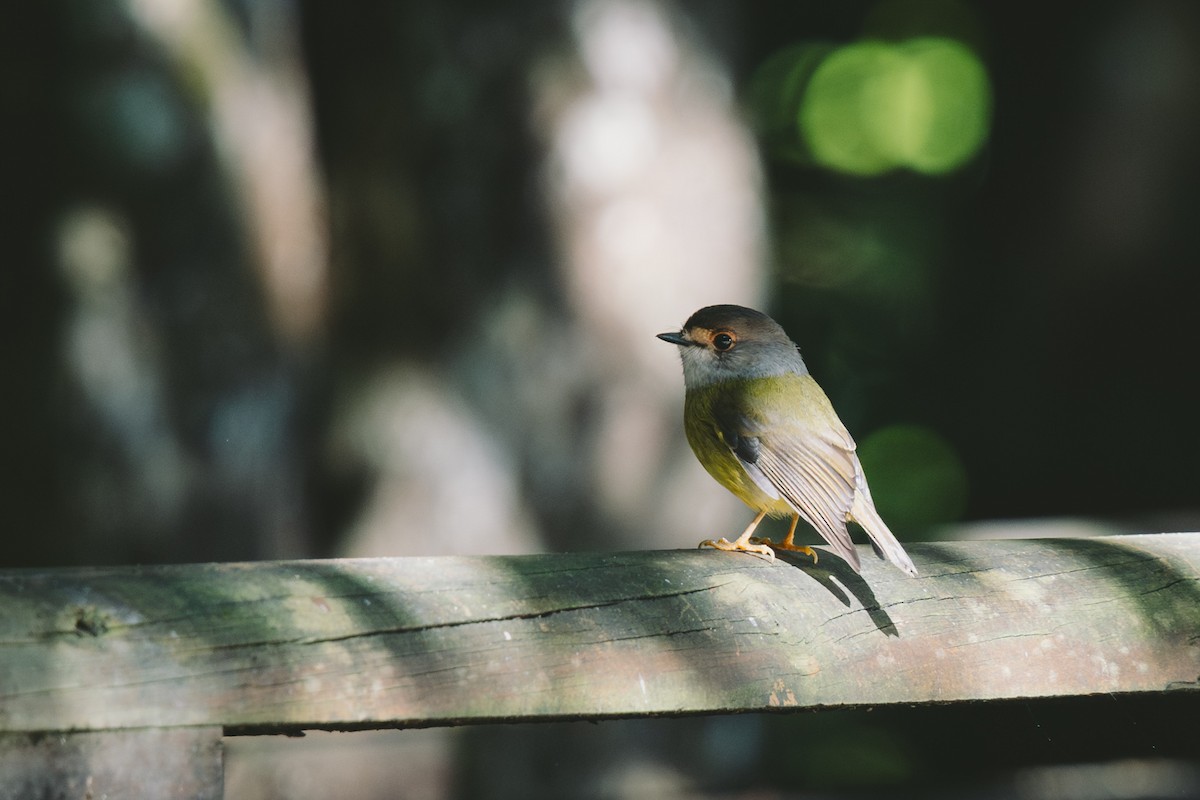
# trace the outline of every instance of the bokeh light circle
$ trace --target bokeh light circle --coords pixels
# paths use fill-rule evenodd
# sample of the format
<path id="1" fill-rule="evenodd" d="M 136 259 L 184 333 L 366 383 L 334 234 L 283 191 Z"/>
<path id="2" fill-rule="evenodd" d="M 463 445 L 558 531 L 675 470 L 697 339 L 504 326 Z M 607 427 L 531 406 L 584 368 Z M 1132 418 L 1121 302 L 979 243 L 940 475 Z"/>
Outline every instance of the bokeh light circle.
<path id="1" fill-rule="evenodd" d="M 991 114 L 991 91 L 986 70 L 972 50 L 951 38 L 925 37 L 896 44 L 879 41 L 858 42 L 835 50 L 815 69 L 797 113 L 799 132 L 817 164 L 854 175 L 872 176 L 903 167 L 927 174 L 943 174 L 962 166 L 979 151 L 987 137 Z"/>
<path id="2" fill-rule="evenodd" d="M 906 533 L 957 520 L 965 512 L 968 490 L 968 475 L 954 447 L 932 429 L 916 425 L 894 425 L 878 430 L 859 445 L 858 453 L 880 514 L 897 533 Z"/>

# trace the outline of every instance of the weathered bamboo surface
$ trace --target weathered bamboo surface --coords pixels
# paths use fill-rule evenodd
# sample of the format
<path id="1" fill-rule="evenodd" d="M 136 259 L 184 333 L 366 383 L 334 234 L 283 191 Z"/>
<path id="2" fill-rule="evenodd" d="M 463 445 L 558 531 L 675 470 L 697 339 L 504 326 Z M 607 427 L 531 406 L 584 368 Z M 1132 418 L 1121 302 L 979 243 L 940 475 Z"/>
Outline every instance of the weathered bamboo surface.
<path id="1" fill-rule="evenodd" d="M 922 574 L 912 579 L 864 552 L 861 578 L 830 554 L 815 567 L 804 557 L 777 561 L 707 550 L 464 558 L 456 557 L 276 562 L 0 572 L 0 732 L 21 732 L 222 725 L 231 734 L 569 718 L 587 718 L 1117 693 L 1200 690 L 1200 533 L 1103 538 L 914 544 L 909 549 Z"/>

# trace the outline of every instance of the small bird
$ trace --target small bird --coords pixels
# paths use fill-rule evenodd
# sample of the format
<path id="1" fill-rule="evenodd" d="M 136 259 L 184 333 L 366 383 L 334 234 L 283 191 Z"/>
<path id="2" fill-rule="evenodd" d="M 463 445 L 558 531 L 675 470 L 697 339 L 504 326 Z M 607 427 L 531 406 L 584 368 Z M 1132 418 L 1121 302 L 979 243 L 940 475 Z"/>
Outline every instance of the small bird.
<path id="1" fill-rule="evenodd" d="M 918 571 L 875 508 L 854 442 L 823 391 L 809 373 L 797 346 L 778 323 L 763 313 L 736 305 L 713 305 L 696 311 L 678 332 L 659 333 L 657 337 L 680 348 L 686 390 L 684 418 L 686 438 L 699 461 L 712 477 L 758 513 L 738 539 L 705 540 L 699 544 L 723 550 L 752 552 L 774 559 L 774 549 L 802 552 L 816 560 L 816 552 L 793 541 L 799 518 L 809 523 L 837 554 L 859 572 L 860 561 L 846 526 L 854 520 L 866 531 L 876 554 L 914 577 Z M 758 525 L 766 515 L 791 518 L 791 527 L 783 542 L 752 537 Z"/>

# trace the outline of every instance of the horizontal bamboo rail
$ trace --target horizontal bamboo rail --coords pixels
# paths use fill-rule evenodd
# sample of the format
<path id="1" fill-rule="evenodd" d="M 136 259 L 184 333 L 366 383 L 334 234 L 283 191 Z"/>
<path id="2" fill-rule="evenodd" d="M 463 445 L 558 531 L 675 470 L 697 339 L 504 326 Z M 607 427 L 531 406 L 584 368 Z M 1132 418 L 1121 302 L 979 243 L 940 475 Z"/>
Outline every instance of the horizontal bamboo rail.
<path id="1" fill-rule="evenodd" d="M 220 735 L 424 726 L 519 720 L 583 719 L 1147 692 L 1190 692 L 1200 690 L 1200 533 L 1081 539 L 989 541 L 910 545 L 922 577 L 911 578 L 864 552 L 861 577 L 831 554 L 815 565 L 801 556 L 774 561 L 708 550 L 497 557 L 440 557 L 0 571 L 0 770 L 57 740 L 69 751 L 86 731 L 116 733 L 145 748 L 145 731 L 198 733 L 186 746 L 208 760 Z"/>
<path id="2" fill-rule="evenodd" d="M 471 722 L 769 710 L 781 707 L 841 706 L 1195 689 L 1200 671 L 1200 534 L 1165 534 L 1088 540 L 996 541 L 911 546 L 923 576 L 915 580 L 868 556 L 860 578 L 837 559 L 777 561 L 710 551 L 305 561 L 0 572 L 0 731 L 25 732 L 218 725 L 233 733 L 455 724 Z"/>

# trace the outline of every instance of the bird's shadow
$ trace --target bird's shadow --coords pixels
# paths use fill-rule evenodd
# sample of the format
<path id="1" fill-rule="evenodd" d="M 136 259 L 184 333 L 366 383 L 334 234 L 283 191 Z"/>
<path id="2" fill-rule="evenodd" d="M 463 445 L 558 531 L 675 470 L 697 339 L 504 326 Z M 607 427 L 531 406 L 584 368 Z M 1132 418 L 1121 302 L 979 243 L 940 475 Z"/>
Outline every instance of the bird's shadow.
<path id="1" fill-rule="evenodd" d="M 797 553 L 777 552 L 776 557 L 799 570 L 822 586 L 847 608 L 852 607 L 851 596 L 860 603 L 877 629 L 888 636 L 899 637 L 899 632 L 893 620 L 880 605 L 872 589 L 865 579 L 845 561 L 834 554 L 822 551 L 818 562 L 814 564 L 808 557 Z"/>

